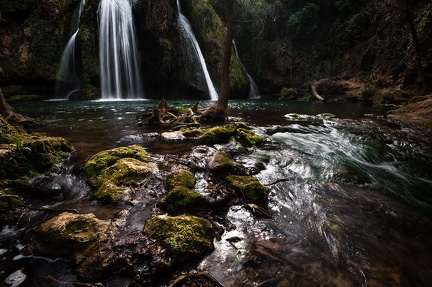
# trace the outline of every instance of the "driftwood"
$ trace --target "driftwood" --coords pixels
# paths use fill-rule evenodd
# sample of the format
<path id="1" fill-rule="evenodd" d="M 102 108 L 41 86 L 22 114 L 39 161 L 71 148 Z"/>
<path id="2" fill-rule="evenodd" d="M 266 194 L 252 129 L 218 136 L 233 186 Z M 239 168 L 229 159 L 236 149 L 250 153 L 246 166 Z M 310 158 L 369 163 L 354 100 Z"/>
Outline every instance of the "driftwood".
<path id="1" fill-rule="evenodd" d="M 180 111 L 179 109 L 171 108 L 167 103 L 165 99 L 162 99 L 160 103 L 152 109 L 151 113 L 144 114 L 137 117 L 138 123 L 140 125 L 153 125 L 172 128 L 175 130 L 185 127 L 185 128 L 196 127 L 200 127 L 200 119 L 202 115 L 202 112 L 199 108 L 198 102 L 191 107 L 187 108 L 185 112 Z"/>
<path id="2" fill-rule="evenodd" d="M 318 93 L 316 88 L 318 83 L 320 82 L 318 81 L 314 81 L 311 85 L 311 89 L 313 94 L 317 100 L 322 101 L 326 100 L 321 96 Z"/>

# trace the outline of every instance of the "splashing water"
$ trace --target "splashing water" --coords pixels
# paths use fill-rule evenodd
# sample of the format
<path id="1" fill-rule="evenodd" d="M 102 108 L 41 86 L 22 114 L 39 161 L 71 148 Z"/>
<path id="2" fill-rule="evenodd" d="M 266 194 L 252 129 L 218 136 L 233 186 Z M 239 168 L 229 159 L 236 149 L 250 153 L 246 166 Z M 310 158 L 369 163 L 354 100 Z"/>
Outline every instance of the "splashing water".
<path id="1" fill-rule="evenodd" d="M 100 35 L 99 44 L 99 53 L 101 84 L 102 99 L 112 99 L 116 100 L 121 99 L 132 99 L 143 98 L 144 93 L 141 82 L 141 76 L 138 58 L 138 52 L 133 22 L 132 9 L 128 0 L 102 0 L 99 5 L 99 31 Z"/>
<path id="2" fill-rule="evenodd" d="M 77 61 L 75 48 L 76 42 L 76 38 L 79 31 L 80 19 L 85 4 L 85 0 L 81 0 L 77 11 L 77 15 L 73 28 L 74 33 L 69 40 L 63 52 L 58 73 L 57 74 L 57 79 L 55 87 L 55 92 L 54 97 L 68 99 L 71 94 L 78 92 L 81 88 Z"/>
<path id="3" fill-rule="evenodd" d="M 252 99 L 256 99 L 260 98 L 260 93 L 258 89 L 258 87 L 256 83 L 253 79 L 240 59 L 235 41 L 233 39 L 233 45 L 235 54 L 240 63 L 243 70 L 246 74 L 247 75 L 250 87 L 249 94 L 249 98 Z"/>
<path id="4" fill-rule="evenodd" d="M 182 13 L 179 0 L 177 0 L 177 6 L 179 13 L 178 21 L 180 29 L 185 32 L 184 34 L 192 43 L 195 51 L 199 59 L 206 81 L 209 93 L 211 100 L 218 100 L 218 95 L 216 91 L 208 71 L 206 63 L 198 42 L 194 34 L 190 23 L 186 17 Z"/>

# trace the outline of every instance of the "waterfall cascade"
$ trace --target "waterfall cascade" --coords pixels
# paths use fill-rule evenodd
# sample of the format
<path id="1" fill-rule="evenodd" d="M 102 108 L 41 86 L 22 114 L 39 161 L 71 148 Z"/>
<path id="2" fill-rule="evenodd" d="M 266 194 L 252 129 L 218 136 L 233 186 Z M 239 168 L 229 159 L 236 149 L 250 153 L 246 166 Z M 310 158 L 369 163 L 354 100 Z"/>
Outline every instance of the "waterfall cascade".
<path id="1" fill-rule="evenodd" d="M 179 15 L 178 20 L 179 27 L 188 40 L 192 42 L 195 52 L 200 62 L 205 78 L 207 86 L 211 100 L 218 100 L 218 94 L 214 86 L 208 71 L 206 63 L 198 42 L 193 32 L 192 27 L 189 21 L 186 17 L 182 12 L 179 0 L 177 0 L 177 6 Z"/>
<path id="2" fill-rule="evenodd" d="M 138 58 L 138 52 L 133 22 L 132 9 L 128 0 L 101 0 L 99 7 L 99 55 L 102 99 L 132 99 L 143 98 L 144 94 L 141 82 L 142 80 Z"/>
<path id="3" fill-rule="evenodd" d="M 235 53 L 236 56 L 240 63 L 243 70 L 246 74 L 250 85 L 249 96 L 250 99 L 256 99 L 260 98 L 260 94 L 257 86 L 251 75 L 248 72 L 246 68 L 240 59 L 235 41 L 233 39 L 233 45 Z"/>
<path id="4" fill-rule="evenodd" d="M 79 31 L 80 21 L 81 15 L 85 4 L 85 0 L 81 0 L 72 24 L 72 31 L 75 31 L 69 40 L 63 52 L 58 73 L 57 74 L 57 79 L 55 87 L 55 91 L 54 98 L 63 98 L 68 99 L 70 95 L 80 90 L 81 86 L 76 55 L 75 48 L 76 37 Z"/>

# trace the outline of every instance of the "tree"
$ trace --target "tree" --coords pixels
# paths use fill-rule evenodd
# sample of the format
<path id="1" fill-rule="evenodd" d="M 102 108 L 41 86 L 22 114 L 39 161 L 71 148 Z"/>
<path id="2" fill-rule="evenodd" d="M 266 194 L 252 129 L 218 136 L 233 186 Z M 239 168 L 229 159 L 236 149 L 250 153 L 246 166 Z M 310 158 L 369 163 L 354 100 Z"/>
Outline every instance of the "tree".
<path id="1" fill-rule="evenodd" d="M 226 34 L 224 43 L 223 54 L 221 62 L 221 89 L 219 97 L 215 104 L 202 113 L 202 118 L 204 121 L 221 120 L 225 118 L 227 111 L 228 106 L 228 102 L 230 95 L 231 84 L 230 79 L 230 65 L 232 50 L 232 43 L 234 36 L 234 13 L 233 6 L 234 0 L 225 0 L 226 16 Z"/>
<path id="2" fill-rule="evenodd" d="M 39 125 L 40 124 L 37 120 L 27 117 L 15 112 L 13 108 L 8 104 L 2 92 L 1 87 L 0 89 L 0 113 L 2 117 L 10 123 L 25 124 Z"/>
<path id="3" fill-rule="evenodd" d="M 387 0 L 386 3 L 387 6 L 397 11 L 404 17 L 410 33 L 411 39 L 415 60 L 416 71 L 419 78 L 422 84 L 423 88 L 423 93 L 426 94 L 431 93 L 432 89 L 428 81 L 422 66 L 422 57 L 418 35 L 417 30 L 415 26 L 412 10 L 411 0 Z"/>

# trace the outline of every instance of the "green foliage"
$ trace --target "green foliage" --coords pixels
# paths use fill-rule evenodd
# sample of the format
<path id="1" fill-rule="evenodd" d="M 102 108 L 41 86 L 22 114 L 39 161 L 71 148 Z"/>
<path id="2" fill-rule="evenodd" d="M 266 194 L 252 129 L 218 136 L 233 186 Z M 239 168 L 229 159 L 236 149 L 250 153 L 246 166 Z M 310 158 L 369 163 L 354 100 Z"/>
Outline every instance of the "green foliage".
<path id="1" fill-rule="evenodd" d="M 358 97 L 359 100 L 362 101 L 370 103 L 372 103 L 377 93 L 377 90 L 374 88 L 369 87 L 360 91 L 360 95 Z"/>

